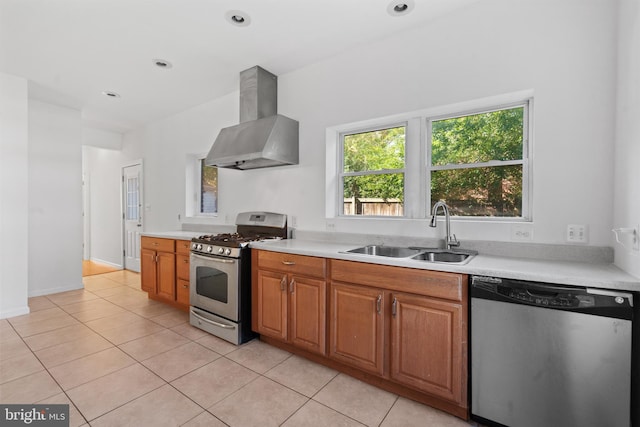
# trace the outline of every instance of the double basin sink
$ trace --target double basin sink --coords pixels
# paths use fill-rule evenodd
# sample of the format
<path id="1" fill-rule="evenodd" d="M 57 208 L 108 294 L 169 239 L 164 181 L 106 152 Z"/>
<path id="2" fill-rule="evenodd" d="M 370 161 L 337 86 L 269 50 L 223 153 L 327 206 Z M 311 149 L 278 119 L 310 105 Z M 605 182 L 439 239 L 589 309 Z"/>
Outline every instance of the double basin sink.
<path id="1" fill-rule="evenodd" d="M 457 249 L 446 249 L 413 247 L 404 247 L 377 245 L 369 245 L 345 251 L 345 253 L 361 254 L 375 256 L 379 256 L 397 258 L 408 258 L 421 261 L 437 263 L 460 264 L 465 264 L 471 260 L 477 253 L 478 251 Z"/>

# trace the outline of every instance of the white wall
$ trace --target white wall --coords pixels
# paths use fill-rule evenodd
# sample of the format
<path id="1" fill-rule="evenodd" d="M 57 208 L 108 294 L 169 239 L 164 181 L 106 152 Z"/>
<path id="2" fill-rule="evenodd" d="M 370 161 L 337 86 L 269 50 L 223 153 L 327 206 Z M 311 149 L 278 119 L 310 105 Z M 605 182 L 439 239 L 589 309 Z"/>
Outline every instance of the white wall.
<path id="1" fill-rule="evenodd" d="M 325 129 L 330 126 L 466 101 L 523 90 L 534 90 L 535 100 L 533 227 L 534 243 L 564 243 L 566 224 L 575 223 L 589 225 L 591 245 L 611 245 L 615 91 L 616 3 L 609 0 L 543 0 L 485 0 L 415 30 L 356 49 L 314 65 L 279 77 L 279 112 L 300 121 L 300 165 L 248 171 L 220 170 L 220 215 L 213 223 L 233 222 L 236 213 L 245 210 L 273 210 L 296 216 L 299 230 L 325 230 Z M 237 124 L 237 92 L 156 123 L 124 137 L 124 149 L 139 150 L 145 161 L 146 199 L 150 209 L 147 213 L 147 230 L 178 229 L 177 214 L 184 211 L 184 158 L 187 153 L 208 151 L 220 127 Z M 335 230 L 341 231 L 433 237 L 443 232 L 428 228 L 426 220 L 350 220 L 335 220 Z M 511 223 L 464 222 L 453 223 L 453 229 L 460 239 L 510 240 Z"/>
<path id="2" fill-rule="evenodd" d="M 82 133 L 80 111 L 57 106 L 29 99 L 29 165 L 28 182 L 29 210 L 28 214 L 29 228 L 28 240 L 29 280 L 28 290 L 29 296 L 34 296 L 82 288 L 82 153 L 81 149 Z"/>
<path id="3" fill-rule="evenodd" d="M 614 187 L 615 201 L 614 207 L 615 211 L 614 228 L 636 228 L 640 222 L 640 123 L 638 119 L 640 115 L 640 40 L 640 4 L 635 0 L 620 0 L 619 27 L 617 122 L 615 153 L 615 183 Z M 628 236 L 622 240 L 628 247 L 615 244 L 615 264 L 640 278 L 640 252 L 627 249 L 632 243 Z"/>
<path id="4" fill-rule="evenodd" d="M 11 317 L 29 312 L 27 295 L 28 265 L 28 219 L 27 215 L 28 205 L 28 121 L 27 81 L 22 78 L 0 73 L 0 318 Z"/>
<path id="5" fill-rule="evenodd" d="M 145 231 L 156 230 L 179 230 L 185 217 L 185 172 L 188 155 L 207 153 L 221 127 L 238 123 L 238 94 L 234 93 L 170 117 L 145 128 L 125 135 L 123 143 L 123 154 L 128 158 L 144 158 L 144 187 L 145 207 L 143 212 Z M 211 221 L 217 223 L 224 222 L 226 212 L 234 212 L 230 222 L 234 223 L 236 210 L 234 200 L 236 188 L 233 183 L 237 176 L 236 171 L 220 170 L 218 180 L 224 180 L 229 184 L 219 190 L 219 201 L 227 206 L 218 218 Z M 178 221 L 178 214 L 183 219 Z"/>
<path id="6" fill-rule="evenodd" d="M 121 151 L 95 147 L 83 146 L 82 150 L 83 168 L 86 181 L 85 185 L 89 186 L 88 216 L 90 220 L 90 259 L 94 261 L 111 264 L 122 268 L 122 228 L 121 185 L 122 167 L 127 160 Z"/>
<path id="7" fill-rule="evenodd" d="M 122 150 L 122 134 L 95 128 L 84 126 L 82 129 L 82 144 L 88 146 L 103 148 L 114 150 Z"/>

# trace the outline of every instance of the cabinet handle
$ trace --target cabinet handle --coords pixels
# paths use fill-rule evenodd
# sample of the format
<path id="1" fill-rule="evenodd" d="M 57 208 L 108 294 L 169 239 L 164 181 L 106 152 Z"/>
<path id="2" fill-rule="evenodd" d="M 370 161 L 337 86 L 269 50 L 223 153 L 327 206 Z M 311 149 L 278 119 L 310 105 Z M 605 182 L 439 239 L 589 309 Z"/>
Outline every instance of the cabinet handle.
<path id="1" fill-rule="evenodd" d="M 292 279 L 289 285 L 289 289 L 290 293 L 293 293 L 294 292 L 295 280 L 296 279 Z"/>
<path id="2" fill-rule="evenodd" d="M 282 261 L 282 264 L 289 266 L 295 265 L 295 262 L 293 261 Z"/>
<path id="3" fill-rule="evenodd" d="M 392 316 L 395 317 L 397 313 L 397 299 L 395 296 L 392 303 Z"/>
<path id="4" fill-rule="evenodd" d="M 157 264 L 158 260 L 158 255 L 155 255 L 155 261 Z"/>
<path id="5" fill-rule="evenodd" d="M 190 286 L 186 285 L 183 284 L 183 286 L 182 284 L 183 288 L 187 288 Z"/>
<path id="6" fill-rule="evenodd" d="M 376 302 L 376 310 L 379 315 L 381 312 L 382 299 L 382 295 L 378 295 Z"/>
<path id="7" fill-rule="evenodd" d="M 183 262 L 185 263 L 189 263 L 189 260 L 188 259 L 184 259 Z"/>
<path id="8" fill-rule="evenodd" d="M 280 287 L 281 291 L 284 291 L 286 286 L 286 281 L 287 277 L 285 276 L 283 276 L 282 280 L 281 278 Z"/>
<path id="9" fill-rule="evenodd" d="M 156 242 L 153 242 L 152 244 L 153 246 L 157 246 L 160 244 Z"/>

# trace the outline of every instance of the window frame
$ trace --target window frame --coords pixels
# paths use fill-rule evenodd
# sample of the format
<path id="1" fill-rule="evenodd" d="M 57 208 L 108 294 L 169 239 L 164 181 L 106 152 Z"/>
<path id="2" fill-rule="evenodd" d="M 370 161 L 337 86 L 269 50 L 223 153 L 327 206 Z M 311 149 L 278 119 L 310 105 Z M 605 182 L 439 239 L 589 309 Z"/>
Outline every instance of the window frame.
<path id="1" fill-rule="evenodd" d="M 205 213 L 201 212 L 202 200 L 202 171 L 201 169 L 202 161 L 206 159 L 206 153 L 202 154 L 193 154 L 187 156 L 186 173 L 186 215 L 189 218 L 213 218 L 218 216 L 220 211 L 219 200 L 219 185 L 220 175 L 218 170 L 218 185 L 216 197 L 216 212 L 212 213 Z"/>
<path id="2" fill-rule="evenodd" d="M 519 101 L 497 104 L 490 106 L 474 108 L 453 113 L 427 116 L 425 121 L 426 125 L 426 136 L 423 142 L 426 154 L 424 171 L 426 183 L 426 215 L 430 212 L 432 204 L 431 195 L 431 172 L 435 171 L 495 167 L 515 165 L 522 165 L 522 207 L 520 216 L 465 216 L 451 215 L 453 219 L 467 221 L 471 220 L 482 221 L 523 221 L 528 222 L 532 221 L 531 208 L 532 181 L 530 164 L 532 128 L 531 124 L 532 104 L 532 96 Z M 492 160 L 485 162 L 460 164 L 432 165 L 432 123 L 436 121 L 462 117 L 504 110 L 523 107 L 522 152 L 522 158 L 518 160 Z"/>
<path id="3" fill-rule="evenodd" d="M 325 216 L 328 230 L 334 229 L 333 219 L 352 221 L 407 220 L 423 220 L 431 216 L 431 126 L 429 121 L 457 117 L 526 105 L 523 120 L 523 160 L 516 160 L 523 163 L 522 202 L 522 215 L 517 217 L 477 216 L 451 216 L 453 221 L 489 222 L 498 223 L 502 222 L 529 223 L 533 222 L 533 145 L 534 91 L 529 89 L 505 94 L 440 106 L 373 119 L 333 126 L 326 129 L 326 195 Z M 404 216 L 344 215 L 343 198 L 344 193 L 343 182 L 344 165 L 343 160 L 343 139 L 345 135 L 396 127 L 404 123 L 406 127 L 405 144 Z M 492 167 L 495 163 L 487 162 Z"/>
<path id="4" fill-rule="evenodd" d="M 338 175 L 337 178 L 339 188 L 337 194 L 338 217 L 349 218 L 382 218 L 386 219 L 399 218 L 407 218 L 406 202 L 407 200 L 406 184 L 407 174 L 407 147 L 408 121 L 404 121 L 384 123 L 373 127 L 367 127 L 340 132 L 338 138 L 339 138 L 337 154 Z M 357 176 L 382 175 L 397 174 L 399 173 L 403 174 L 403 216 L 377 215 L 348 215 L 344 213 L 344 177 Z M 400 169 L 383 169 L 371 171 L 345 172 L 344 155 L 344 140 L 345 136 L 354 135 L 362 133 L 373 132 L 389 129 L 399 128 L 400 127 L 405 127 L 405 145 L 404 168 Z"/>

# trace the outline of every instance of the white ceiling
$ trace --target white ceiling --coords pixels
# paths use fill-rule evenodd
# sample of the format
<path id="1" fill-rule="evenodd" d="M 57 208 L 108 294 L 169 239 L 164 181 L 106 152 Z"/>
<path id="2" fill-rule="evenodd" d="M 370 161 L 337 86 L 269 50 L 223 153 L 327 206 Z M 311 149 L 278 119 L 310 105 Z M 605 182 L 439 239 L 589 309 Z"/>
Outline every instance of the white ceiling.
<path id="1" fill-rule="evenodd" d="M 409 0 L 404 3 L 414 4 L 412 12 L 402 16 L 391 16 L 386 12 L 391 0 L 0 0 L 0 71 L 29 79 L 30 97 L 79 109 L 86 124 L 122 133 L 237 90 L 239 72 L 257 64 L 277 75 L 284 74 L 347 50 L 429 22 L 437 17 L 479 0 Z M 252 23 L 244 27 L 232 26 L 224 17 L 229 10 L 241 10 L 249 15 Z M 174 65 L 171 69 L 160 69 L 153 64 L 155 58 L 166 59 Z M 108 98 L 102 91 L 116 91 L 122 98 Z"/>

